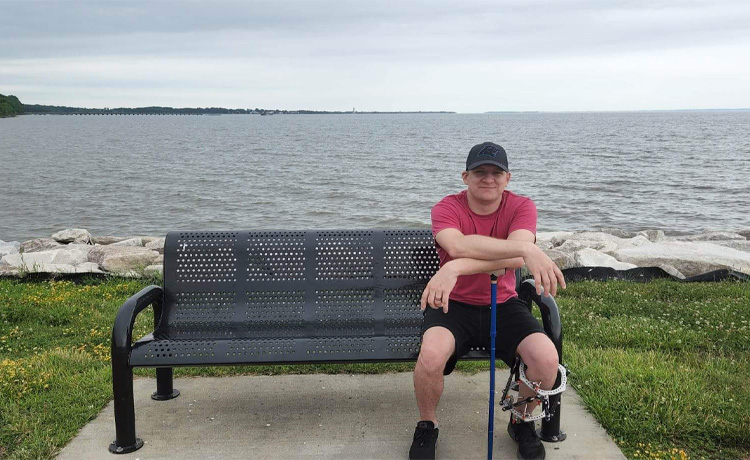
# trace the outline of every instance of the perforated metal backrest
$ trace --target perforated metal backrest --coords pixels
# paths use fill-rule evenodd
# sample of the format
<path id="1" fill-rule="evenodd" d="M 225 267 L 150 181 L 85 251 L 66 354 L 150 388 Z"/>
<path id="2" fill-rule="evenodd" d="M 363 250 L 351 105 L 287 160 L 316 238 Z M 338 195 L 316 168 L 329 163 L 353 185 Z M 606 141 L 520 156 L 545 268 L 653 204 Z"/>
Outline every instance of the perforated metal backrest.
<path id="1" fill-rule="evenodd" d="M 296 232 L 282 231 L 248 232 L 170 232 L 166 239 L 164 269 L 165 299 L 163 319 L 154 336 L 168 339 L 335 337 L 393 336 L 392 347 L 398 347 L 400 336 L 410 348 L 418 336 L 422 317 L 418 305 L 422 289 L 440 265 L 430 230 L 349 230 Z"/>

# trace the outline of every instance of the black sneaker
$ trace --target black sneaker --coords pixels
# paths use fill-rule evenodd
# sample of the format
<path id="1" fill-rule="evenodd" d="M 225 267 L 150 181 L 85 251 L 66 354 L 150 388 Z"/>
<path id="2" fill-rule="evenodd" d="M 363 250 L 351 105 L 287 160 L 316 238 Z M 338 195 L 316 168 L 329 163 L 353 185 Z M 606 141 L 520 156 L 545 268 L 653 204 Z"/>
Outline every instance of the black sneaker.
<path id="1" fill-rule="evenodd" d="M 410 449 L 409 456 L 409 460 L 424 459 L 435 459 L 436 448 L 439 429 L 435 427 L 433 421 L 419 421 L 415 430 L 413 442 Z"/>
<path id="2" fill-rule="evenodd" d="M 533 421 L 525 422 L 516 421 L 512 418 L 508 425 L 508 433 L 519 445 L 517 456 L 518 460 L 543 460 L 545 457 L 545 449 L 535 430 L 535 425 Z"/>

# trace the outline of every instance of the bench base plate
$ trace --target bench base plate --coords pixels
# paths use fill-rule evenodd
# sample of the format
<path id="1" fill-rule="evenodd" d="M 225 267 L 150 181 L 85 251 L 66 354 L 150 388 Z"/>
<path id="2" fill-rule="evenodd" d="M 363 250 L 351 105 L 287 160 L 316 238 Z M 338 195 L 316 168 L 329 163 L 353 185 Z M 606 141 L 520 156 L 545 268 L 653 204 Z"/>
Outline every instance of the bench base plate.
<path id="1" fill-rule="evenodd" d="M 109 451 L 114 454 L 124 454 L 133 452 L 143 447 L 143 442 L 140 438 L 136 438 L 135 444 L 128 446 L 117 446 L 116 442 L 112 442 L 109 446 Z"/>
<path id="2" fill-rule="evenodd" d="M 163 395 L 158 394 L 158 392 L 156 392 L 152 393 L 151 398 L 152 399 L 158 401 L 164 401 L 173 399 L 179 396 L 180 394 L 179 390 L 175 389 L 174 389 L 171 394 Z"/>

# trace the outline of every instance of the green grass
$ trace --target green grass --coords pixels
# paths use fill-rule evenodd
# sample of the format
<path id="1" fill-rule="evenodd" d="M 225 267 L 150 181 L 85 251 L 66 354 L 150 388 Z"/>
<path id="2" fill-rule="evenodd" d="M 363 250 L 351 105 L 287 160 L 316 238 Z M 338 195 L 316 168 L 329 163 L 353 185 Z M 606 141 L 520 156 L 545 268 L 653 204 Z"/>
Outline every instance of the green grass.
<path id="1" fill-rule="evenodd" d="M 565 333 L 564 360 L 572 371 L 571 381 L 589 409 L 618 443 L 629 458 L 680 458 L 680 451 L 692 458 L 750 458 L 750 364 L 750 284 L 737 282 L 684 284 L 668 281 L 657 281 L 643 284 L 623 282 L 574 282 L 558 299 Z"/>
<path id="2" fill-rule="evenodd" d="M 558 295 L 565 333 L 564 358 L 571 372 L 570 381 L 585 403 L 629 458 L 750 458 L 750 364 L 750 284 L 736 282 L 683 284 L 665 280 L 642 284 L 623 282 L 577 282 Z M 51 458 L 89 421 L 111 400 L 111 378 L 109 364 L 109 336 L 115 313 L 124 300 L 149 282 L 114 278 L 105 280 L 90 279 L 80 283 L 0 280 L 0 458 L 21 459 Z M 176 376 L 308 373 L 374 373 L 412 371 L 413 363 L 176 368 Z M 150 331 L 152 315 L 145 311 L 136 322 L 136 338 Z M 459 362 L 459 372 L 487 371 L 487 362 Z M 136 370 L 136 375 L 153 376 L 153 370 Z M 110 440 L 103 439 L 103 450 Z"/>

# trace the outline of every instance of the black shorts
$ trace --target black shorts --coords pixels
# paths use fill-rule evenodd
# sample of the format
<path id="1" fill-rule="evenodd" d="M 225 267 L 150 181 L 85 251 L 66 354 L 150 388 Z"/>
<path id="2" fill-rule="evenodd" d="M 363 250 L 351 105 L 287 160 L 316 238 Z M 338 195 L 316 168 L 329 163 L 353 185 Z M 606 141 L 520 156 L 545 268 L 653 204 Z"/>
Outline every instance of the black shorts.
<path id="1" fill-rule="evenodd" d="M 473 348 L 483 348 L 489 350 L 490 346 L 489 330 L 490 326 L 491 310 L 489 306 L 477 306 L 450 300 L 448 314 L 444 313 L 442 309 L 434 309 L 428 306 L 425 310 L 422 327 L 422 334 L 431 327 L 440 326 L 447 328 L 453 335 L 455 339 L 455 352 L 445 365 L 444 375 L 451 374 L 458 359 Z M 516 349 L 519 343 L 530 334 L 538 332 L 544 333 L 544 329 L 539 322 L 528 309 L 526 303 L 514 297 L 503 303 L 497 304 L 496 337 L 496 356 L 503 360 L 508 366 L 512 366 L 516 355 Z"/>

